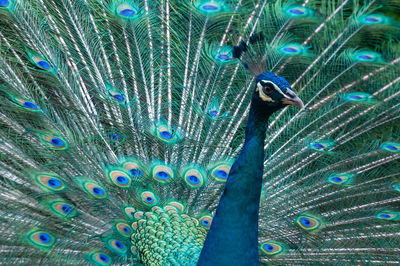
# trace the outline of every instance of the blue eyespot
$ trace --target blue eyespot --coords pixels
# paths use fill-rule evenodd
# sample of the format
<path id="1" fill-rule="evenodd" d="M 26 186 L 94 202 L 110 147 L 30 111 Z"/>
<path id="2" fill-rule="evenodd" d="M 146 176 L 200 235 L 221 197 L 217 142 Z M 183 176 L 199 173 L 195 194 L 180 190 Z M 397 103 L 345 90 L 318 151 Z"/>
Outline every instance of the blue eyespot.
<path id="1" fill-rule="evenodd" d="M 356 95 L 350 95 L 349 98 L 352 99 L 359 100 L 363 99 L 363 97 Z"/>
<path id="2" fill-rule="evenodd" d="M 146 200 L 148 203 L 151 203 L 155 200 L 151 197 L 147 197 Z"/>
<path id="3" fill-rule="evenodd" d="M 301 228 L 305 230 L 309 233 L 313 234 L 318 232 L 319 231 L 324 227 L 324 223 L 322 219 L 316 216 L 310 214 L 306 214 L 305 212 L 305 214 L 301 214 L 296 220 L 296 222 Z"/>
<path id="4" fill-rule="evenodd" d="M 123 10 L 122 10 L 118 13 L 121 15 L 127 17 L 131 17 L 136 15 L 136 11 L 132 9 L 125 9 Z"/>
<path id="5" fill-rule="evenodd" d="M 170 178 L 170 176 L 167 172 L 161 171 L 160 171 L 156 173 L 156 176 L 160 179 L 165 180 Z"/>
<path id="6" fill-rule="evenodd" d="M 198 7 L 200 10 L 209 13 L 215 13 L 219 12 L 223 10 L 223 5 L 220 4 L 213 1 L 207 1 L 207 2 L 200 4 Z"/>
<path id="7" fill-rule="evenodd" d="M 45 244 L 50 242 L 51 239 L 49 235 L 45 233 L 40 233 L 39 236 L 39 240 L 40 238 L 41 242 Z"/>
<path id="8" fill-rule="evenodd" d="M 302 15 L 306 13 L 302 10 L 295 8 L 291 9 L 289 9 L 289 12 L 293 14 L 300 15 Z"/>
<path id="9" fill-rule="evenodd" d="M 118 241 L 115 241 L 115 245 L 119 248 L 122 249 L 123 247 L 122 243 Z"/>
<path id="10" fill-rule="evenodd" d="M 364 20 L 368 22 L 378 22 L 379 20 L 377 18 L 371 17 L 366 17 Z"/>
<path id="11" fill-rule="evenodd" d="M 225 54 L 224 54 L 220 54 L 219 53 L 218 58 L 222 60 L 227 60 L 231 58 L 227 55 Z"/>
<path id="12" fill-rule="evenodd" d="M 326 148 L 324 146 L 318 143 L 317 143 L 313 145 L 315 146 L 314 147 L 318 149 Z"/>
<path id="13" fill-rule="evenodd" d="M 93 191 L 94 194 L 99 196 L 104 195 L 104 190 L 98 187 L 94 187 L 92 191 Z"/>
<path id="14" fill-rule="evenodd" d="M 121 4 L 116 8 L 116 15 L 124 19 L 136 19 L 138 16 L 139 18 L 139 10 L 137 6 L 135 5 L 131 5 L 126 2 Z"/>
<path id="15" fill-rule="evenodd" d="M 120 139 L 121 137 L 121 135 L 117 133 L 114 133 L 107 136 L 110 138 L 110 139 L 115 141 L 116 140 Z"/>
<path id="16" fill-rule="evenodd" d="M 47 182 L 50 187 L 54 187 L 57 188 L 61 186 L 61 182 L 58 180 L 53 178 L 49 178 Z"/>
<path id="17" fill-rule="evenodd" d="M 159 133 L 161 137 L 168 140 L 172 139 L 173 135 L 168 131 L 162 131 Z"/>
<path id="18" fill-rule="evenodd" d="M 130 231 L 130 228 L 127 227 L 123 227 L 123 231 L 126 233 L 130 233 L 131 229 Z"/>
<path id="19" fill-rule="evenodd" d="M 190 175 L 188 178 L 192 184 L 198 184 L 200 181 L 198 177 L 194 175 Z"/>
<path id="20" fill-rule="evenodd" d="M 301 224 L 306 227 L 310 227 L 311 225 L 311 223 L 309 219 L 308 218 L 304 218 L 304 217 L 300 219 Z"/>
<path id="21" fill-rule="evenodd" d="M 280 47 L 278 50 L 282 53 L 288 56 L 301 55 L 305 55 L 307 54 L 306 50 L 308 49 L 301 44 L 297 43 L 289 43 Z"/>
<path id="22" fill-rule="evenodd" d="M 270 241 L 266 241 L 260 245 L 260 248 L 263 253 L 268 256 L 277 256 L 281 255 L 287 251 L 288 249 L 288 248 L 284 243 L 268 240 Z"/>
<path id="23" fill-rule="evenodd" d="M 42 68 L 47 70 L 51 68 L 50 64 L 48 62 L 44 61 L 38 61 L 37 64 L 39 66 Z"/>
<path id="24" fill-rule="evenodd" d="M 222 170 L 216 170 L 215 173 L 216 176 L 220 178 L 224 178 L 223 179 L 227 178 L 228 174 L 228 173 Z"/>
<path id="25" fill-rule="evenodd" d="M 368 55 L 360 55 L 359 57 L 360 59 L 369 60 L 373 59 L 373 57 Z"/>
<path id="26" fill-rule="evenodd" d="M 381 212 L 376 216 L 378 219 L 392 221 L 399 221 L 400 219 L 400 212 L 395 212 L 387 210 L 385 210 Z"/>
<path id="27" fill-rule="evenodd" d="M 152 173 L 152 178 L 161 183 L 164 184 L 171 182 L 174 178 L 174 173 L 172 169 L 167 166 L 157 165 L 155 166 L 153 166 Z"/>
<path id="28" fill-rule="evenodd" d="M 33 104 L 35 103 L 29 102 L 24 102 L 23 106 L 24 104 L 24 108 L 25 107 L 32 109 L 37 109 L 38 108 L 37 105 Z"/>
<path id="29" fill-rule="evenodd" d="M 68 214 L 72 212 L 72 210 L 71 206 L 64 204 L 63 204 L 61 208 L 63 212 L 63 213 Z"/>
<path id="30" fill-rule="evenodd" d="M 52 138 L 50 142 L 51 142 L 52 145 L 56 146 L 60 147 L 58 146 L 63 146 L 65 145 L 63 141 L 60 139 L 55 137 L 53 138 Z"/>
<path id="31" fill-rule="evenodd" d="M 314 11 L 305 7 L 301 6 L 293 6 L 288 9 L 285 9 L 285 13 L 289 16 L 295 18 L 299 18 L 312 17 L 314 13 Z"/>
<path id="32" fill-rule="evenodd" d="M 386 142 L 381 145 L 381 148 L 387 151 L 396 153 L 400 152 L 400 143 L 390 142 Z"/>
<path id="33" fill-rule="evenodd" d="M 218 6 L 213 5 L 209 4 L 205 4 L 207 5 L 203 5 L 202 8 L 205 10 L 210 11 L 214 11 L 218 10 Z"/>
<path id="34" fill-rule="evenodd" d="M 208 229 L 211 227 L 212 219 L 212 217 L 210 216 L 204 216 L 199 219 L 200 223 L 200 225 Z"/>
<path id="35" fill-rule="evenodd" d="M 142 170 L 133 168 L 134 169 L 129 170 L 129 171 L 133 178 L 134 177 L 139 178 L 143 176 L 144 174 Z"/>
<path id="36" fill-rule="evenodd" d="M 116 181 L 120 184 L 127 184 L 129 182 L 128 178 L 127 178 L 124 176 L 118 176 L 116 179 Z"/>
<path id="37" fill-rule="evenodd" d="M 338 185 L 350 186 L 352 184 L 354 177 L 353 179 L 353 174 L 335 173 L 334 173 L 330 175 L 327 180 L 328 182 L 333 184 Z"/>
<path id="38" fill-rule="evenodd" d="M 215 117 L 218 115 L 218 111 L 214 110 L 213 110 L 209 112 L 210 116 Z"/>
<path id="39" fill-rule="evenodd" d="M 273 251 L 274 249 L 275 248 L 271 245 L 269 244 L 265 244 L 267 245 L 264 245 L 264 248 L 268 251 Z"/>
<path id="40" fill-rule="evenodd" d="M 352 92 L 354 93 L 349 93 L 344 95 L 344 98 L 349 101 L 358 102 L 372 102 L 373 100 L 370 94 L 361 92 Z"/>
<path id="41" fill-rule="evenodd" d="M 109 260 L 108 256 L 104 255 L 105 254 L 100 254 L 99 256 L 100 260 L 102 260 L 104 262 L 108 262 Z"/>
<path id="42" fill-rule="evenodd" d="M 381 60 L 382 55 L 373 51 L 369 51 L 365 50 L 366 51 L 361 51 L 354 53 L 353 58 L 358 61 L 363 62 L 375 62 Z"/>
<path id="43" fill-rule="evenodd" d="M 114 96 L 113 94 L 114 99 L 119 102 L 123 102 L 125 100 L 124 96 L 119 94 L 115 94 Z"/>
<path id="44" fill-rule="evenodd" d="M 398 148 L 392 145 L 387 145 L 386 148 L 390 150 L 397 151 L 398 149 Z"/>
<path id="45" fill-rule="evenodd" d="M 10 4 L 11 3 L 7 0 L 0 0 L 0 7 L 8 7 Z"/>
<path id="46" fill-rule="evenodd" d="M 363 16 L 360 18 L 360 22 L 366 24 L 385 24 L 390 23 L 390 21 L 386 16 L 379 14 L 371 14 L 367 16 Z"/>
<path id="47" fill-rule="evenodd" d="M 297 49 L 290 47 L 285 47 L 281 50 L 291 53 L 294 53 L 298 51 Z"/>

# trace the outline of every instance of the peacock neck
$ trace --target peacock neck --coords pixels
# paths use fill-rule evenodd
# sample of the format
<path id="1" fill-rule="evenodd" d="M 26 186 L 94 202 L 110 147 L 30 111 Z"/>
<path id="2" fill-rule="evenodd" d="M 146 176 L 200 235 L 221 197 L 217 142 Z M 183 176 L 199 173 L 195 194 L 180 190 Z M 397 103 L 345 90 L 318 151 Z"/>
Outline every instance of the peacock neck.
<path id="1" fill-rule="evenodd" d="M 258 221 L 259 203 L 261 191 L 264 156 L 264 143 L 267 123 L 269 116 L 265 114 L 265 110 L 261 110 L 253 102 L 250 109 L 246 131 L 245 143 L 238 157 L 232 167 L 222 196 L 213 219 L 212 225 L 208 234 L 199 260 L 198 265 L 259 265 L 258 242 Z"/>

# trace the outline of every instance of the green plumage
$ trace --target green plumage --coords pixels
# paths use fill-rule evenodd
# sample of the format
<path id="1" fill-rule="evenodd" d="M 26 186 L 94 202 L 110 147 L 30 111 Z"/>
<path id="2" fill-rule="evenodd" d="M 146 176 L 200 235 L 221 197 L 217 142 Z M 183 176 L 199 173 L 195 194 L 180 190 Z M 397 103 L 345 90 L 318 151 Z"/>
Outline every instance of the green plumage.
<path id="1" fill-rule="evenodd" d="M 305 104 L 304 110 L 284 108 L 271 117 L 265 144 L 263 187 L 260 204 L 259 245 L 261 264 L 287 265 L 344 264 L 399 264 L 400 180 L 400 105 L 400 64 L 398 1 L 336 1 L 324 0 L 292 1 L 236 0 L 232 1 L 128 0 L 0 0 L 0 264 L 42 265 L 194 265 L 198 258 L 233 162 L 243 146 L 245 126 L 255 79 L 252 74 L 270 71 L 285 78 Z M 259 38 L 240 59 L 233 57 L 233 46 Z"/>

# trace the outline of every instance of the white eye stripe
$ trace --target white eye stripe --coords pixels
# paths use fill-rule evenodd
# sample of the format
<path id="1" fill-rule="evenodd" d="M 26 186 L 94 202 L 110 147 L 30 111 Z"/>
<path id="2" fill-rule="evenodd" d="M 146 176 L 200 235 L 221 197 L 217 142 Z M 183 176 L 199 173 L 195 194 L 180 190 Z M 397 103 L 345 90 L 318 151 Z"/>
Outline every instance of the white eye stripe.
<path id="1" fill-rule="evenodd" d="M 289 99 L 290 99 L 292 98 L 288 96 L 284 93 L 282 91 L 276 84 L 271 81 L 267 80 L 263 80 L 261 81 L 268 84 L 272 84 L 273 85 L 275 90 L 277 91 L 286 98 Z M 262 88 L 263 90 L 263 86 L 260 81 L 259 83 L 258 81 L 257 86 L 257 91 L 260 91 L 263 95 L 269 97 L 267 98 L 271 98 L 264 94 Z"/>

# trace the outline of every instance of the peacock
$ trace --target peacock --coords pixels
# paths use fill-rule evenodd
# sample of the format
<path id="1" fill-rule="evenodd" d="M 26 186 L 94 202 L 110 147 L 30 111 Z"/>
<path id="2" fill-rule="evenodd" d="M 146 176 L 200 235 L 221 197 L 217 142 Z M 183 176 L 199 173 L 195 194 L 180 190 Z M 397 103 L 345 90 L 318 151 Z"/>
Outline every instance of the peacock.
<path id="1" fill-rule="evenodd" d="M 0 264 L 13 265 L 395 265 L 400 263 L 400 47 L 400 2 L 395 0 L 119 0 L 0 0 Z"/>

